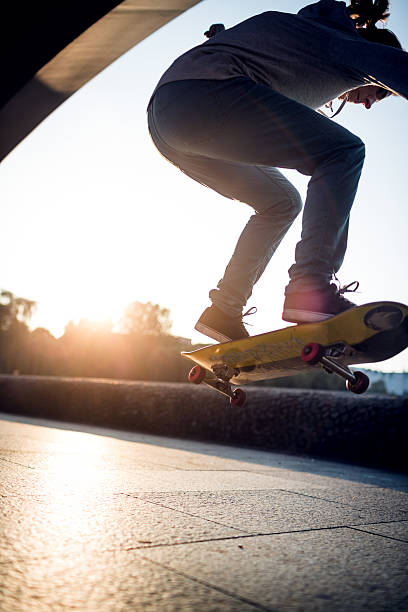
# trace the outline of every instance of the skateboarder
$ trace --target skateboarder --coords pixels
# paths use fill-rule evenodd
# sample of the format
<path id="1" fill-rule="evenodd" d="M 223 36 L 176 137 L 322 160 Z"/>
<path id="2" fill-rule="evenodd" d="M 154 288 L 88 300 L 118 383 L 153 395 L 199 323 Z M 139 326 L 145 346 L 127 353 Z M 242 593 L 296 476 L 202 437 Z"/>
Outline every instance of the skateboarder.
<path id="1" fill-rule="evenodd" d="M 295 262 L 289 270 L 290 281 L 285 290 L 283 319 L 295 323 L 321 321 L 355 306 L 343 296 L 350 286 L 341 289 L 331 282 L 342 264 L 346 249 L 349 218 L 364 160 L 364 144 L 359 138 L 315 110 L 347 92 L 349 101 L 368 107 L 393 93 L 408 97 L 408 56 L 393 33 L 375 25 L 389 15 L 387 0 L 353 0 L 349 6 L 336 0 L 321 0 L 293 14 L 269 11 L 253 17 L 227 30 L 220 24 L 213 25 L 207 33 L 209 40 L 179 57 L 163 75 L 156 88 L 148 107 L 149 130 L 156 147 L 168 160 L 190 177 L 227 197 L 249 204 L 255 211 L 243 231 L 223 277 L 210 294 L 212 305 L 204 311 L 195 328 L 220 342 L 249 336 L 242 321 L 244 307 L 255 284 L 302 207 L 300 194 L 276 168 L 291 168 L 311 177 L 304 207 L 301 239 L 296 248 Z"/>

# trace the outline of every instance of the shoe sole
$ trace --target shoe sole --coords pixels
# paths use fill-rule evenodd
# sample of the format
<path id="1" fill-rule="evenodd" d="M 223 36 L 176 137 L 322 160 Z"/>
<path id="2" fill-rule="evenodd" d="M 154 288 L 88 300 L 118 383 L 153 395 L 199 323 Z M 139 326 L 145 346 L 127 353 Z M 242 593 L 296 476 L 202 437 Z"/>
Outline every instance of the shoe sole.
<path id="1" fill-rule="evenodd" d="M 221 343 L 224 342 L 230 342 L 232 339 L 222 334 L 216 330 L 202 323 L 198 322 L 195 326 L 195 330 Z"/>
<path id="2" fill-rule="evenodd" d="M 335 316 L 334 314 L 330 314 L 310 311 L 305 311 L 292 309 L 288 309 L 283 312 L 282 319 L 288 322 L 301 324 L 302 323 L 316 323 L 324 321 L 329 319 Z"/>

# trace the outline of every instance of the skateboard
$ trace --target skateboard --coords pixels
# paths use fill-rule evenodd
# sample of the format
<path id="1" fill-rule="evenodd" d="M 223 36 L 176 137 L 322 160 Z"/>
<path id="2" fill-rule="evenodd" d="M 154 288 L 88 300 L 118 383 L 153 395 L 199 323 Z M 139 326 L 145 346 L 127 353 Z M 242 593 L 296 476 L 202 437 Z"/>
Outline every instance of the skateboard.
<path id="1" fill-rule="evenodd" d="M 408 346 L 408 306 L 394 302 L 375 302 L 356 307 L 322 322 L 293 325 L 274 331 L 238 340 L 212 345 L 190 352 L 182 352 L 181 355 L 195 363 L 188 376 L 190 382 L 196 384 L 204 383 L 230 398 L 231 405 L 242 406 L 246 401 L 246 393 L 240 388 L 233 389 L 232 385 L 243 385 L 260 380 L 279 378 L 322 368 L 327 372 L 336 374 L 345 379 L 348 390 L 358 394 L 364 393 L 369 385 L 369 379 L 364 372 L 350 370 L 349 365 L 371 363 L 385 360 L 398 354 Z"/>

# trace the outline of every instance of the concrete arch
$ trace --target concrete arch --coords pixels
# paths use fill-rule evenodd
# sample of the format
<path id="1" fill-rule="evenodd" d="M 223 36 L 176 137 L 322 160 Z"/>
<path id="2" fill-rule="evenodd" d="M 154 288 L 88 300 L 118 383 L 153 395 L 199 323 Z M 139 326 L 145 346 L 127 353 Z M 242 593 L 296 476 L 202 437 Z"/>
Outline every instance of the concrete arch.
<path id="1" fill-rule="evenodd" d="M 66 2 L 23 3 L 10 1 L 7 9 L 0 11 L 4 29 L 2 83 L 0 99 L 0 161 L 32 131 L 35 127 L 72 94 L 133 46 L 201 0 L 73 0 Z"/>

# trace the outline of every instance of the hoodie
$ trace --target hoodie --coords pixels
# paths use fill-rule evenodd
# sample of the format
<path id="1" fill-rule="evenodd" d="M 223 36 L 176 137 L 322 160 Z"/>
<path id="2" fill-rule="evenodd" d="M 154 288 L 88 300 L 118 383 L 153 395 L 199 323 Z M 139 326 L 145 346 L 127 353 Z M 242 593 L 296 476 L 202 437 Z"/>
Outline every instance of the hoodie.
<path id="1" fill-rule="evenodd" d="M 404 97 L 408 97 L 408 65 L 407 54 L 403 51 L 367 41 L 359 35 L 347 11 L 345 2 L 333 0 L 321 0 L 300 10 L 298 14 L 268 11 L 250 18 L 227 30 L 220 32 L 204 43 L 186 52 L 175 61 L 163 75 L 154 91 L 168 82 L 191 79 L 211 79 L 222 80 L 237 77 L 247 77 L 311 108 L 317 109 L 350 89 L 371 83 L 379 84 Z"/>

